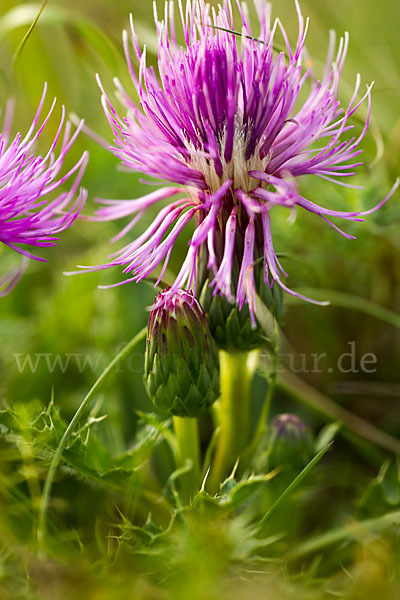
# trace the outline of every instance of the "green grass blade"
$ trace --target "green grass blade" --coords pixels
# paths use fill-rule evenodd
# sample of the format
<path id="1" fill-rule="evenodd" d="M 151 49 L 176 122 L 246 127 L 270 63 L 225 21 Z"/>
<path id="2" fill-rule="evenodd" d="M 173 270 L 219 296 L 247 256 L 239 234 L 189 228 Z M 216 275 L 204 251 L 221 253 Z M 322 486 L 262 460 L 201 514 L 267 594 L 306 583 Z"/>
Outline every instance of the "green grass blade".
<path id="1" fill-rule="evenodd" d="M 333 290 L 312 288 L 299 289 L 301 294 L 315 298 L 317 300 L 325 300 L 329 301 L 331 305 L 354 310 L 366 314 L 384 322 L 396 328 L 400 328 L 400 315 L 391 310 L 381 306 L 371 301 L 364 298 L 355 296 L 351 294 Z M 287 301 L 294 304 L 300 301 L 292 297 Z"/>
<path id="2" fill-rule="evenodd" d="M 315 536 L 299 545 L 285 556 L 289 560 L 293 560 L 298 559 L 313 553 L 318 552 L 332 545 L 340 543 L 347 540 L 354 540 L 360 535 L 366 532 L 378 532 L 393 525 L 400 526 L 400 511 L 394 511 L 379 517 L 357 522 L 351 522 L 346 526 L 341 527 L 323 534 Z"/>
<path id="3" fill-rule="evenodd" d="M 135 346 L 145 339 L 147 331 L 147 327 L 139 332 L 119 353 L 110 363 L 96 381 L 83 400 L 69 424 L 62 437 L 50 464 L 49 470 L 46 478 L 40 503 L 39 511 L 37 537 L 40 546 L 42 546 L 45 538 L 46 530 L 46 516 L 48 504 L 55 475 L 61 460 L 63 452 L 77 424 L 89 406 L 92 400 L 99 391 L 116 366 L 130 353 Z"/>
<path id="4" fill-rule="evenodd" d="M 29 26 L 28 32 L 26 33 L 15 54 L 15 58 L 19 57 L 23 47 L 40 19 L 40 26 L 68 26 L 75 30 L 83 40 L 101 56 L 105 62 L 114 68 L 118 65 L 119 52 L 110 38 L 99 29 L 96 24 L 76 10 L 66 7 L 54 5 L 47 5 L 45 10 L 46 1 L 41 4 L 23 4 L 11 9 L 4 15 L 0 18 L 0 40 L 19 27 L 24 27 Z"/>
<path id="5" fill-rule="evenodd" d="M 281 369 L 278 378 L 277 384 L 280 389 L 302 404 L 338 422 L 358 435 L 375 445 L 395 454 L 400 454 L 400 441 L 339 405 L 294 374 L 286 370 Z"/>
<path id="6" fill-rule="evenodd" d="M 13 63 L 15 63 L 23 49 L 32 32 L 39 20 L 42 14 L 48 0 L 44 0 L 34 20 L 18 46 L 14 54 L 13 59 Z"/>
<path id="7" fill-rule="evenodd" d="M 317 454 L 314 457 L 284 491 L 271 506 L 259 523 L 259 527 L 262 527 L 269 518 L 290 495 L 300 486 L 303 481 L 319 462 L 330 448 L 334 442 L 331 442 Z"/>

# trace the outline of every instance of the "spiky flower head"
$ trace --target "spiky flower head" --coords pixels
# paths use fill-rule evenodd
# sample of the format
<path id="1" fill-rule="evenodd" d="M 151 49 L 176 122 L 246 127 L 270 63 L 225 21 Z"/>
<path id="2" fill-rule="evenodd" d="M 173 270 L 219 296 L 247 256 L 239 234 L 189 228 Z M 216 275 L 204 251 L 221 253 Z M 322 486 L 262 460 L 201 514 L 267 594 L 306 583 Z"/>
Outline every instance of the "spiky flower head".
<path id="1" fill-rule="evenodd" d="M 71 135 L 71 126 L 68 121 L 64 129 L 65 111 L 63 106 L 61 121 L 54 140 L 45 156 L 35 154 L 35 145 L 53 111 L 55 101 L 40 125 L 39 121 L 46 95 L 46 85 L 39 106 L 28 133 L 23 137 L 20 132 L 10 142 L 10 132 L 12 116 L 11 102 L 9 103 L 4 122 L 3 131 L 0 135 L 0 242 L 24 256 L 20 265 L 0 278 L 0 297 L 4 296 L 14 288 L 22 275 L 29 259 L 46 261 L 28 249 L 55 246 L 60 232 L 69 227 L 77 217 L 86 199 L 86 190 L 78 189 L 88 158 L 86 151 L 74 166 L 66 174 L 59 176 L 65 157 L 78 135 L 81 125 Z M 75 173 L 75 177 L 69 191 L 60 193 L 54 197 L 54 193 Z M 55 152 L 57 143 L 61 138 L 61 145 L 57 158 Z"/>
<path id="2" fill-rule="evenodd" d="M 162 412 L 181 417 L 194 417 L 209 408 L 219 395 L 219 363 L 217 350 L 201 306 L 192 294 L 183 290 L 176 292 L 167 289 L 157 297 L 151 311 L 149 320 L 145 362 L 145 382 L 150 397 L 158 409 Z"/>
<path id="3" fill-rule="evenodd" d="M 312 457 L 312 435 L 309 428 L 297 415 L 289 413 L 277 415 L 269 427 L 268 453 L 269 452 L 268 460 L 270 468 L 277 468 L 302 469 Z"/>
<path id="4" fill-rule="evenodd" d="M 227 0 L 216 9 L 203 0 L 178 0 L 184 40 L 183 47 L 179 42 L 175 27 L 173 2 L 166 2 L 164 21 L 156 20 L 158 35 L 158 71 L 146 64 L 146 48 L 141 52 L 131 19 L 132 44 L 139 66 L 136 70 L 131 58 L 128 32 L 124 32 L 124 46 L 131 77 L 139 99 L 138 105 L 117 80 L 118 93 L 127 111 L 122 118 L 103 88 L 103 105 L 114 135 L 113 151 L 128 168 L 174 184 L 135 200 L 127 201 L 104 200 L 96 219 L 109 220 L 135 215 L 118 237 L 125 235 L 151 205 L 167 200 L 169 204 L 160 209 L 153 222 L 141 236 L 113 255 L 110 262 L 97 269 L 120 265 L 127 277 L 124 282 L 144 279 L 163 263 L 162 276 L 178 236 L 194 220 L 195 228 L 186 257 L 171 289 L 196 289 L 199 256 L 204 248 L 209 281 L 214 294 L 221 294 L 240 308 L 247 302 L 254 327 L 256 304 L 255 270 L 259 268 L 265 285 L 276 285 L 297 296 L 283 281 L 284 272 L 274 249 L 270 220 L 278 206 L 293 211 L 298 207 L 315 214 L 337 230 L 330 218 L 357 220 L 379 208 L 394 190 L 377 206 L 365 212 L 342 212 L 320 206 L 301 196 L 297 180 L 304 175 L 315 175 L 341 185 L 359 164 L 359 145 L 368 129 L 371 85 L 359 98 L 360 76 L 356 81 L 354 93 L 348 106 L 341 106 L 338 97 L 338 86 L 348 46 L 347 33 L 336 48 L 335 35 L 331 36 L 325 68 L 320 79 L 316 78 L 304 57 L 307 26 L 296 1 L 299 29 L 296 43 L 293 48 L 280 21 L 272 21 L 269 3 L 255 0 L 260 28 L 253 34 L 245 3 L 236 2 L 241 18 L 241 32 L 236 35 L 231 1 Z M 368 102 L 368 115 L 360 135 L 352 136 L 352 117 L 364 100 Z M 283 44 L 283 50 L 276 50 L 276 44 Z M 308 84 L 307 98 L 302 99 Z"/>

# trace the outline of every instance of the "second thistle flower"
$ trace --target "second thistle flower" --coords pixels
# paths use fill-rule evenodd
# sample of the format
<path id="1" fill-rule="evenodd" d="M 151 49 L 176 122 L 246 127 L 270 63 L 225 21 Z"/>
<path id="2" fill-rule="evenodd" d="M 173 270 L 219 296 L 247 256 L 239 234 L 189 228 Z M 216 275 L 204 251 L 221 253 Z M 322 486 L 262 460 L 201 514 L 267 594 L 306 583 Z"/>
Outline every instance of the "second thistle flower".
<path id="1" fill-rule="evenodd" d="M 68 228 L 78 216 L 86 200 L 87 191 L 79 186 L 88 161 L 88 153 L 84 152 L 76 164 L 65 174 L 61 177 L 60 172 L 67 154 L 74 143 L 84 122 L 81 122 L 73 134 L 69 122 L 65 123 L 65 110 L 63 106 L 61 121 L 54 140 L 45 155 L 38 154 L 35 146 L 45 127 L 55 106 L 55 99 L 47 115 L 40 120 L 47 89 L 46 83 L 40 103 L 31 126 L 26 134 L 17 133 L 13 139 L 10 134 L 12 119 L 11 101 L 6 109 L 4 122 L 0 136 L 0 251 L 3 244 L 23 257 L 21 263 L 5 275 L 0 277 L 0 298 L 11 292 L 23 274 L 28 260 L 46 261 L 36 254 L 36 250 L 57 245 L 59 233 Z M 69 191 L 60 192 L 59 188 L 68 181 L 72 180 Z M 57 157 L 55 152 L 58 143 L 60 147 Z"/>

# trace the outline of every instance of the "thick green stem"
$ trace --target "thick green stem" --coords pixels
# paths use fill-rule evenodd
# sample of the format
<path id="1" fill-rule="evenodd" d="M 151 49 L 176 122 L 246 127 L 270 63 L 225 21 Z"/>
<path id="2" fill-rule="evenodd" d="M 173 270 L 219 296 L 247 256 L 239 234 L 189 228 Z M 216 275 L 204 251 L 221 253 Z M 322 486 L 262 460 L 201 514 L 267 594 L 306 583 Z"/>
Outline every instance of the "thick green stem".
<path id="1" fill-rule="evenodd" d="M 220 354 L 221 398 L 216 408 L 217 418 L 217 424 L 220 428 L 220 433 L 217 444 L 214 461 L 212 466 L 208 484 L 208 488 L 211 493 L 215 493 L 218 489 L 221 482 L 228 476 L 236 461 L 248 442 L 250 433 L 251 403 L 251 384 L 257 361 L 257 353 L 240 353 L 230 354 L 221 350 Z"/>
<path id="2" fill-rule="evenodd" d="M 144 328 L 131 340 L 111 362 L 96 381 L 80 405 L 64 433 L 50 464 L 44 486 L 39 508 L 38 525 L 38 529 L 37 534 L 39 545 L 43 544 L 46 532 L 46 514 L 52 487 L 57 469 L 62 458 L 62 455 L 71 436 L 77 424 L 89 406 L 91 402 L 115 367 L 130 353 L 132 349 L 146 337 L 147 328 Z"/>
<path id="3" fill-rule="evenodd" d="M 185 468 L 190 460 L 191 464 L 191 469 L 182 474 L 180 478 L 182 496 L 186 503 L 200 487 L 200 455 L 198 429 L 197 419 L 193 418 L 185 418 L 174 416 L 173 421 L 174 428 L 177 445 L 176 459 L 178 468 Z"/>

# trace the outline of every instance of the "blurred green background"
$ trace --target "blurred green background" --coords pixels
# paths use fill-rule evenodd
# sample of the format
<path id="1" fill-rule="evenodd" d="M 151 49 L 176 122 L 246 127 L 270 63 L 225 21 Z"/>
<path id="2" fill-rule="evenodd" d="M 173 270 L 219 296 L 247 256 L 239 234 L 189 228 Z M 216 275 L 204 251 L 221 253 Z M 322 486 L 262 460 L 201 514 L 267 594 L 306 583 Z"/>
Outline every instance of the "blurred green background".
<path id="1" fill-rule="evenodd" d="M 273 214 L 276 249 L 289 255 L 284 264 L 290 275 L 288 283 L 294 289 L 308 288 L 333 301 L 328 309 L 288 300 L 283 332 L 298 369 L 303 355 L 327 353 L 319 373 L 312 373 L 310 367 L 300 376 L 317 390 L 397 438 L 400 432 L 399 332 L 400 276 L 399 193 L 365 223 L 346 224 L 346 231 L 357 236 L 356 241 L 346 240 L 313 215 L 298 213 L 296 223 L 289 223 L 285 212 Z M 102 263 L 113 249 L 109 241 L 121 225 L 79 222 L 62 235 L 58 247 L 41 251 L 48 263 L 31 262 L 21 284 L 0 303 L 0 399 L 9 405 L 47 404 L 52 396 L 67 421 L 73 414 L 91 384 L 124 343 L 145 325 L 155 292 L 147 282 L 103 291 L 96 286 L 120 280 L 119 270 L 66 278 L 63 273 L 81 265 Z M 112 92 L 112 78 L 117 75 L 131 90 L 122 51 L 121 30 L 127 27 L 132 11 L 141 44 L 147 43 L 151 61 L 155 61 L 156 44 L 151 2 L 134 0 L 50 0 L 23 48 L 14 56 L 41 4 L 0 0 L 0 106 L 11 96 L 17 98 L 13 132 L 27 129 L 36 110 L 45 80 L 48 84 L 47 107 L 55 95 L 58 103 L 38 147 L 44 152 L 56 131 L 61 104 L 86 121 L 89 127 L 111 142 L 110 134 L 101 106 L 95 73 L 99 73 L 107 89 Z M 317 73 L 321 72 L 330 29 L 350 32 L 350 46 L 342 80 L 341 99 L 349 100 L 358 71 L 364 84 L 374 81 L 372 126 L 363 143 L 365 163 L 354 182 L 365 185 L 362 193 L 310 178 L 301 183 L 305 196 L 326 206 L 352 210 L 371 207 L 387 193 L 400 171 L 400 3 L 393 1 L 302 0 L 302 13 L 311 19 L 307 45 Z M 339 523 L 342 516 L 351 513 L 354 499 L 368 479 L 376 474 L 386 452 L 343 436 L 320 481 L 322 491 L 313 505 L 327 510 L 320 523 Z M 137 424 L 136 410 L 151 410 L 142 382 L 143 346 L 106 386 L 98 410 L 109 417 L 99 426 L 99 436 L 114 455 L 123 452 L 132 444 Z M 90 192 L 84 214 L 93 214 L 96 198 L 136 198 L 149 188 L 139 183 L 140 176 L 119 170 L 116 158 L 82 133 L 68 159 L 72 162 L 87 147 L 91 159 L 82 183 Z M 1 460 L 4 493 L 0 491 L 5 512 L 14 516 L 0 524 L 0 539 L 4 544 L 4 562 L 0 577 L 10 597 L 22 597 L 26 581 L 14 572 L 12 585 L 7 583 L 8 554 L 27 558 L 30 531 L 17 517 L 21 508 L 9 490 L 15 479 L 18 486 L 27 475 L 17 470 L 8 446 L 4 444 Z M 56 494 L 71 530 L 94 536 L 96 517 L 103 509 L 105 521 L 114 519 L 114 502 L 94 495 L 71 478 L 59 482 Z M 274 399 L 273 412 L 298 411 L 317 431 L 332 417 L 324 415 L 324 407 L 311 411 L 306 397 L 299 406 L 282 387 Z M 376 372 L 341 373 L 337 366 L 337 359 L 354 343 L 357 366 L 367 352 L 377 356 Z M 75 587 L 55 589 L 82 575 L 59 573 L 51 563 L 48 573 L 40 567 L 37 580 L 55 579 L 52 598 L 75 598 Z M 297 36 L 297 18 L 292 0 L 274 1 L 273 14 L 281 18 L 292 40 Z M 264 381 L 260 378 L 255 387 L 255 415 L 262 398 Z M 68 354 L 73 356 L 65 369 L 57 363 L 49 370 L 46 360 L 54 361 L 58 354 L 64 363 Z M 84 564 L 98 560 L 95 550 L 82 551 Z M 18 256 L 0 249 L 6 269 Z M 97 598 L 114 597 L 106 585 L 92 594 Z M 371 561 L 379 571 L 386 545 Z M 176 254 L 177 262 L 185 253 L 186 241 L 182 239 Z M 151 220 L 149 213 L 134 231 L 141 232 Z M 338 500 L 338 510 L 330 511 L 332 493 Z M 29 355 L 35 367 L 20 367 Z M 42 597 L 47 598 L 46 585 L 39 583 Z M 236 597 L 254 597 L 248 591 Z M 87 586 L 88 598 L 94 588 Z"/>

